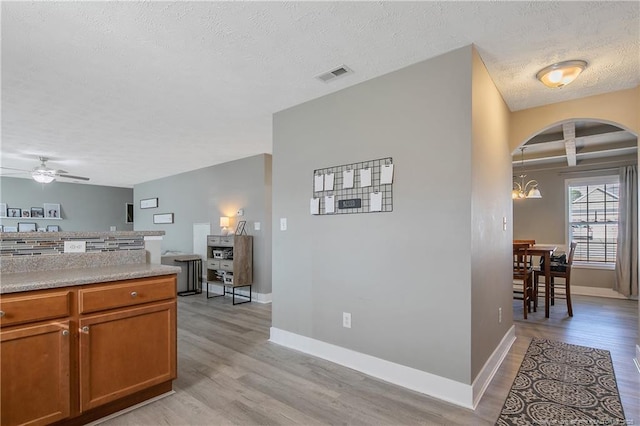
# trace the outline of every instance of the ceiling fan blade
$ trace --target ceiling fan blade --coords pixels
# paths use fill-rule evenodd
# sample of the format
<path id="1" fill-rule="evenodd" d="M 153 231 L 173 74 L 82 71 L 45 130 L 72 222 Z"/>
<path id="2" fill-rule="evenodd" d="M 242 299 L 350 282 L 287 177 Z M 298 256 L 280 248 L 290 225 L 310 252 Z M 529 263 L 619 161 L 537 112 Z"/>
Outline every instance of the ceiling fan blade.
<path id="1" fill-rule="evenodd" d="M 59 177 L 72 179 L 88 181 L 91 179 L 87 177 L 76 176 L 72 175 L 61 174 L 56 175 Z"/>
<path id="2" fill-rule="evenodd" d="M 56 175 L 60 175 L 69 173 L 68 171 L 57 169 L 59 170 L 55 170 L 54 172 Z"/>
<path id="3" fill-rule="evenodd" d="M 21 169 L 8 167 L 0 167 L 0 169 L 8 170 L 12 170 L 24 172 L 30 172 L 30 170 Z"/>

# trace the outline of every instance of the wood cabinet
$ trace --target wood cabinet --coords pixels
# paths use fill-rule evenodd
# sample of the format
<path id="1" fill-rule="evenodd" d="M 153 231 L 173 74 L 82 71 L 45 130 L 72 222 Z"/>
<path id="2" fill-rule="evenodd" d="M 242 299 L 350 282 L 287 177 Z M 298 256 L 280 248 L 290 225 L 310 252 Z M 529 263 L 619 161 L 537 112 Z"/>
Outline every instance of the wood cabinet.
<path id="1" fill-rule="evenodd" d="M 57 422 L 83 424 L 170 390 L 172 381 L 176 376 L 176 275 L 171 275 L 13 294 L 0 296 L 0 336 L 2 425 L 37 425 Z"/>
<path id="2" fill-rule="evenodd" d="M 0 382 L 1 403 L 0 420 L 1 425 L 43 425 L 67 418 L 70 414 L 70 340 L 69 321 L 59 321 L 46 324 L 19 327 L 6 331 L 0 332 L 1 369 Z"/>
<path id="3" fill-rule="evenodd" d="M 226 236 L 210 235 L 207 238 L 207 282 L 221 285 L 225 287 L 244 287 L 249 286 L 249 294 L 251 294 L 251 287 L 253 283 L 253 265 L 252 236 L 242 235 L 230 235 Z M 235 305 L 235 289 L 233 291 Z"/>

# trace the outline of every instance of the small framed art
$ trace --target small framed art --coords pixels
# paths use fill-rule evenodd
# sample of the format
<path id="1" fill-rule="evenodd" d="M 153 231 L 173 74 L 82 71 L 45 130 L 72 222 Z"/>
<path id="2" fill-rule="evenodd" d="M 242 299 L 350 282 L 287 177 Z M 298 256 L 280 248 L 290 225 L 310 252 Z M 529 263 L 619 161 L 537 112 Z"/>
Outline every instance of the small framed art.
<path id="1" fill-rule="evenodd" d="M 43 207 L 44 213 L 44 217 L 47 218 L 61 218 L 60 205 L 61 204 L 48 203 L 44 203 L 44 209 Z"/>
<path id="2" fill-rule="evenodd" d="M 18 218 L 22 217 L 22 209 L 20 208 L 7 208 L 7 217 L 12 218 Z"/>
<path id="3" fill-rule="evenodd" d="M 19 222 L 18 225 L 18 229 L 17 227 L 18 232 L 33 232 L 37 231 L 37 227 L 36 223 L 31 223 Z"/>
<path id="4" fill-rule="evenodd" d="M 57 225 L 47 225 L 46 230 L 48 232 L 59 232 L 60 230 L 59 226 Z"/>
<path id="5" fill-rule="evenodd" d="M 30 211 L 32 219 L 33 218 L 44 218 L 44 208 L 40 207 L 31 207 Z"/>
<path id="6" fill-rule="evenodd" d="M 157 208 L 158 206 L 158 198 L 151 198 L 147 199 L 141 199 L 140 202 L 140 209 Z"/>
<path id="7" fill-rule="evenodd" d="M 154 214 L 153 217 L 153 223 L 156 224 L 172 224 L 174 221 L 174 214 L 172 213 L 164 213 L 162 214 Z"/>

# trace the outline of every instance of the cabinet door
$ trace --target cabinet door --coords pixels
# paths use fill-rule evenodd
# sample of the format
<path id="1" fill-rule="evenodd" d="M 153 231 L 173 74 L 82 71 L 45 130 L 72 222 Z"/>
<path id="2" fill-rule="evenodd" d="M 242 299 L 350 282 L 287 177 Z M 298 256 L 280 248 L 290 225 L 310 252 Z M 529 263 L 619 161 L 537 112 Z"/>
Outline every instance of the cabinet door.
<path id="1" fill-rule="evenodd" d="M 63 419 L 70 415 L 70 343 L 69 320 L 41 325 L 28 326 L 0 332 L 0 390 L 1 400 L 0 421 L 1 425 L 43 425 Z"/>
<path id="2" fill-rule="evenodd" d="M 131 308 L 109 313 L 80 318 L 80 390 L 81 412 L 131 394 L 151 386 L 176 378 L 176 302 L 172 301 L 136 308 Z"/>

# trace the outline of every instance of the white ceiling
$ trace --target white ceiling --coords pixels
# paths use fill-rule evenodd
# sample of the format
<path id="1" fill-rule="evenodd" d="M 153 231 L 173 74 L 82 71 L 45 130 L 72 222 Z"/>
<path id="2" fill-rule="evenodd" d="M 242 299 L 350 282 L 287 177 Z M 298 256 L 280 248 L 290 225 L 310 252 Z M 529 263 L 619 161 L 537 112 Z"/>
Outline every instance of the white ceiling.
<path id="1" fill-rule="evenodd" d="M 66 170 L 71 174 L 91 177 L 92 184 L 130 187 L 142 182 L 261 153 L 272 151 L 271 117 L 272 113 L 475 42 L 493 79 L 512 111 L 637 86 L 640 82 L 640 2 L 588 2 L 2 2 L 2 139 L 1 166 L 30 169 L 38 165 L 37 156 L 50 156 L 49 167 Z M 590 65 L 577 81 L 562 89 L 546 89 L 533 77 L 542 66 L 567 59 L 585 59 Z M 313 77 L 344 63 L 355 72 L 326 84 Z"/>

